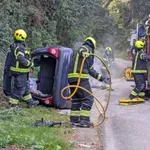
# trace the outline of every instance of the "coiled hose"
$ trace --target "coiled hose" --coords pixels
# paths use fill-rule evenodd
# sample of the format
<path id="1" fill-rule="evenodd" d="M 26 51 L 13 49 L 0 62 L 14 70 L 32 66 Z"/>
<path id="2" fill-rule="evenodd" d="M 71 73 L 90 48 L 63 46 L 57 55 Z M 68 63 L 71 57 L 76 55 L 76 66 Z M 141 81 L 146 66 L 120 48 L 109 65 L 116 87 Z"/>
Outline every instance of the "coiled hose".
<path id="1" fill-rule="evenodd" d="M 79 88 L 85 91 L 90 94 L 90 95 L 94 97 L 94 101 L 95 99 L 97 103 L 96 102 L 96 106 L 101 116 L 102 115 L 103 115 L 102 119 L 100 119 L 102 120 L 96 123 L 94 123 L 94 127 L 101 125 L 105 120 L 106 118 L 106 111 L 107 111 L 110 100 L 112 85 L 111 80 L 111 76 L 110 72 L 108 68 L 102 59 L 102 57 L 101 59 L 98 55 L 94 54 L 89 54 L 92 55 L 98 58 L 106 68 L 107 71 L 109 75 L 110 81 L 110 83 L 108 89 L 108 97 L 107 102 L 105 108 L 104 107 L 100 101 L 99 102 L 98 98 L 95 97 L 94 94 L 89 91 L 83 87 L 79 86 L 80 84 L 81 75 L 82 73 L 84 64 L 87 57 L 85 56 L 82 61 L 80 69 L 79 77 L 78 80 L 77 85 L 69 85 L 65 87 L 61 90 L 61 97 L 62 95 L 63 99 L 68 100 L 70 100 L 74 95 L 78 89 Z M 72 94 L 68 96 L 64 96 L 63 94 L 66 89 L 74 87 L 75 89 Z M 101 110 L 98 105 L 99 103 L 100 107 L 101 105 L 102 111 Z"/>

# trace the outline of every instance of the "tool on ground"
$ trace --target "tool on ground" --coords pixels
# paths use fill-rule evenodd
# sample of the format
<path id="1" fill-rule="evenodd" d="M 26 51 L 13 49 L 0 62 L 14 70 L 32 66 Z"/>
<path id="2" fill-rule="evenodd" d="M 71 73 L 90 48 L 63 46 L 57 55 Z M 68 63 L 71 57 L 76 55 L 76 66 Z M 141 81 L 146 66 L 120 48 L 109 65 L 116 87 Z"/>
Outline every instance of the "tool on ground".
<path id="1" fill-rule="evenodd" d="M 124 106 L 128 106 L 140 104 L 141 103 L 119 103 L 119 105 Z"/>
<path id="2" fill-rule="evenodd" d="M 71 127 L 77 127 L 88 128 L 88 126 L 82 125 L 79 123 L 75 123 L 60 121 L 54 121 L 46 120 L 43 118 L 40 119 L 42 120 L 38 120 L 32 125 L 37 126 L 44 126 L 49 127 L 60 126 L 65 124 L 70 126 Z"/>
<path id="3" fill-rule="evenodd" d="M 145 100 L 141 98 L 137 98 L 133 99 L 132 100 L 130 99 L 123 99 L 119 100 L 119 104 L 123 106 L 133 105 L 136 104 L 140 104 L 145 102 Z"/>
<path id="4" fill-rule="evenodd" d="M 122 103 L 126 103 L 130 102 L 134 103 L 138 102 L 141 103 L 139 102 L 144 102 L 144 99 L 137 98 L 133 99 L 132 100 L 130 99 L 123 99 L 118 102 Z"/>
<path id="5" fill-rule="evenodd" d="M 66 124 L 69 122 L 57 121 L 51 121 L 45 120 L 43 117 L 41 120 L 37 120 L 34 124 L 34 126 L 43 126 L 52 127 L 57 125 L 58 127 L 58 125 L 61 126 L 62 124 Z"/>

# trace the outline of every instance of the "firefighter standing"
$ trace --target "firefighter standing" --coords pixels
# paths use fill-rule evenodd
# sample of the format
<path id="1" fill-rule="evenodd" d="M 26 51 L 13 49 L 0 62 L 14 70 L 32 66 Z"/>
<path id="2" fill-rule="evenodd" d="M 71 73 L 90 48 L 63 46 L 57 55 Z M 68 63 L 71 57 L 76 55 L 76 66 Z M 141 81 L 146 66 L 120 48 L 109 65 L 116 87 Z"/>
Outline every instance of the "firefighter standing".
<path id="1" fill-rule="evenodd" d="M 129 95 L 129 100 L 138 100 L 136 101 L 140 100 L 144 101 L 145 99 L 145 91 L 144 93 L 146 86 L 146 79 L 145 74 L 147 74 L 147 60 L 150 60 L 150 56 L 145 53 L 144 50 L 145 43 L 143 41 L 139 40 L 135 42 L 135 50 L 136 52 L 133 58 L 132 69 L 131 71 L 134 78 L 135 83 L 135 87 L 131 92 L 130 97 Z"/>
<path id="2" fill-rule="evenodd" d="M 106 46 L 105 51 L 103 58 L 102 58 L 105 64 L 110 70 L 110 72 L 114 64 L 114 59 L 111 47 L 107 47 Z M 106 78 L 110 77 L 109 76 L 105 66 L 103 65 L 101 68 L 102 76 Z M 104 83 L 103 81 L 102 87 L 103 89 L 107 88 L 106 85 L 105 81 Z"/>
<path id="3" fill-rule="evenodd" d="M 104 81 L 108 83 L 109 81 L 101 76 L 101 75 L 94 70 L 93 66 L 94 60 L 94 56 L 93 56 L 89 54 L 94 53 L 94 49 L 96 48 L 96 42 L 94 38 L 90 37 L 89 37 L 87 38 L 86 38 L 82 46 L 80 47 L 78 51 L 74 52 L 73 60 L 72 60 L 70 64 L 68 77 L 70 86 L 71 85 L 77 85 L 81 64 L 84 57 L 86 57 L 85 64 L 84 62 L 83 70 L 81 75 L 80 86 L 84 87 L 85 88 L 89 91 L 92 92 L 91 89 L 88 75 L 90 75 L 100 81 Z M 90 120 L 90 111 L 93 104 L 93 97 L 83 90 L 79 88 L 75 94 L 72 98 L 72 104 L 71 108 L 70 121 L 73 123 L 78 123 L 83 127 L 89 127 L 93 126 L 93 124 Z M 71 88 L 71 93 L 73 93 L 74 89 L 75 88 Z"/>
<path id="4" fill-rule="evenodd" d="M 27 104 L 29 108 L 33 107 L 39 104 L 39 102 L 37 101 L 33 101 L 29 90 L 29 74 L 30 68 L 32 65 L 31 56 L 30 51 L 25 49 L 25 43 L 24 43 L 27 37 L 27 35 L 25 31 L 21 29 L 19 29 L 15 31 L 14 36 L 14 42 L 10 47 L 12 60 L 11 58 L 10 74 L 14 79 L 14 88 L 12 89 L 12 93 L 9 101 L 10 105 L 10 107 L 14 107 L 17 106 L 18 102 L 21 100 L 25 101 Z"/>

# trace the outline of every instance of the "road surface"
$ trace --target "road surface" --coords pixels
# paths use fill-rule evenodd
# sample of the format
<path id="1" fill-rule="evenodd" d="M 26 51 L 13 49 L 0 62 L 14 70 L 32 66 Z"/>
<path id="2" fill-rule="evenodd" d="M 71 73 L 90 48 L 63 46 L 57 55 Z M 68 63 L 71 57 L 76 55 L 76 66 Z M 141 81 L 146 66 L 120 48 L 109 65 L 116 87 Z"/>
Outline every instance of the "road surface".
<path id="1" fill-rule="evenodd" d="M 133 88 L 132 85 L 134 85 L 134 82 L 123 80 L 114 79 L 113 87 L 114 89 L 111 94 L 111 100 L 107 111 L 107 115 L 108 119 L 100 126 L 101 140 L 101 147 L 103 147 L 99 150 L 150 150 L 150 101 L 146 101 L 145 103 L 129 106 L 120 106 L 117 101 L 123 98 L 127 98 Z M 103 100 L 106 94 L 107 93 L 102 93 L 100 94 L 96 94 Z"/>
<path id="2" fill-rule="evenodd" d="M 112 80 L 113 84 L 112 85 L 114 91 L 111 92 L 111 97 L 109 105 L 106 114 L 108 118 L 103 124 L 98 127 L 91 129 L 85 128 L 75 128 L 73 137 L 70 142 L 75 144 L 75 150 L 150 150 L 150 101 L 146 101 L 145 103 L 135 105 L 127 106 L 120 106 L 118 102 L 121 98 L 128 98 L 130 93 L 133 88 L 132 85 L 134 85 L 134 81 L 127 81 L 124 79 L 120 79 L 123 75 L 124 69 L 129 66 L 131 66 L 131 61 L 124 60 L 120 59 L 115 59 L 117 63 L 116 66 L 116 76 Z M 99 91 L 99 89 L 93 89 L 94 94 L 103 104 L 105 106 L 108 93 L 107 91 L 103 92 Z M 91 113 L 91 120 L 97 123 L 98 117 L 98 113 L 97 108 L 93 105 Z"/>

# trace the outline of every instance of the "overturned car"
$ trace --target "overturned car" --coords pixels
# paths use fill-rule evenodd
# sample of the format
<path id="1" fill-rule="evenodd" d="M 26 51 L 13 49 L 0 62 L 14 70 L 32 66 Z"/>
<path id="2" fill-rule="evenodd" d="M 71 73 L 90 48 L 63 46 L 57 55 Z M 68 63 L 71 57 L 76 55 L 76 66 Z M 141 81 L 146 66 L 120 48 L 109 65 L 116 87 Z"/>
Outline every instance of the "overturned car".
<path id="1" fill-rule="evenodd" d="M 68 69 L 69 63 L 73 52 L 71 48 L 69 48 L 61 46 L 51 46 L 49 47 L 39 48 L 33 51 L 31 55 L 32 58 L 34 63 L 35 67 L 39 67 L 39 70 L 37 78 L 38 82 L 37 83 L 37 90 L 41 91 L 43 93 L 47 95 L 43 97 L 39 95 L 32 94 L 33 99 L 39 100 L 40 103 L 45 105 L 48 106 L 52 106 L 58 108 L 64 108 L 68 107 L 67 101 L 64 100 L 61 96 L 61 91 L 64 87 L 68 85 L 68 77 L 67 79 Z M 8 75 L 6 71 L 4 71 L 3 82 L 3 89 L 4 93 L 8 96 L 11 95 L 11 85 L 10 83 L 12 79 Z M 69 95 L 69 89 L 64 92 L 64 96 Z"/>

